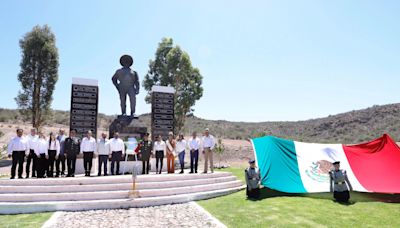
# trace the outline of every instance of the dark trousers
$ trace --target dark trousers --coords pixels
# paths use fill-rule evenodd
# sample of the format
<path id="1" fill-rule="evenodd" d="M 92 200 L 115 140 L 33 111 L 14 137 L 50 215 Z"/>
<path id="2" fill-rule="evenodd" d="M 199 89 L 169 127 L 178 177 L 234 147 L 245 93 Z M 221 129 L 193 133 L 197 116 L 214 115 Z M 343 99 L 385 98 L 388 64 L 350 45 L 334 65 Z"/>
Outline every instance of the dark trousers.
<path id="1" fill-rule="evenodd" d="M 248 186 L 246 189 L 246 193 L 247 197 L 255 199 L 258 199 L 260 195 L 260 189 L 258 188 L 253 189 L 249 190 Z"/>
<path id="2" fill-rule="evenodd" d="M 193 171 L 197 173 L 198 164 L 199 150 L 191 150 L 190 157 L 190 165 L 191 173 L 193 173 Z"/>
<path id="3" fill-rule="evenodd" d="M 37 176 L 38 178 L 42 178 L 45 177 L 46 172 L 48 168 L 48 166 L 46 156 L 45 154 L 40 154 L 38 159 L 37 170 Z"/>
<path id="4" fill-rule="evenodd" d="M 350 197 L 349 191 L 345 191 L 341 192 L 334 191 L 334 199 L 335 197 L 336 201 L 341 202 L 348 202 Z"/>
<path id="5" fill-rule="evenodd" d="M 101 169 L 103 164 L 104 166 L 104 175 L 105 175 L 109 174 L 107 172 L 107 165 L 108 157 L 110 156 L 106 155 L 99 155 L 98 162 L 98 174 L 100 177 L 101 173 Z"/>
<path id="6" fill-rule="evenodd" d="M 156 151 L 156 172 L 162 173 L 160 172 L 162 172 L 163 164 L 164 155 L 164 151 Z M 160 169 L 157 168 L 161 167 L 160 168 Z M 160 167 L 159 165 L 160 163 Z"/>
<path id="7" fill-rule="evenodd" d="M 150 168 L 149 164 L 149 160 L 142 160 L 142 174 L 149 174 L 149 170 Z"/>
<path id="8" fill-rule="evenodd" d="M 71 176 L 75 174 L 76 157 L 76 155 L 74 154 L 67 154 L 67 162 L 68 174 L 66 175 Z"/>
<path id="9" fill-rule="evenodd" d="M 11 174 L 11 178 L 15 178 L 16 171 L 16 167 L 18 163 L 18 177 L 21 178 L 22 178 L 23 169 L 23 165 L 25 156 L 25 151 L 13 151 L 12 154 L 12 161 Z"/>
<path id="10" fill-rule="evenodd" d="M 178 154 L 181 170 L 182 173 L 184 169 L 184 163 L 185 151 L 183 151 Z"/>
<path id="11" fill-rule="evenodd" d="M 34 151 L 35 150 L 30 150 L 30 152 L 27 157 L 26 170 L 26 176 L 28 179 L 30 172 L 30 167 L 32 161 L 32 177 L 36 177 L 37 164 L 38 158 Z"/>
<path id="12" fill-rule="evenodd" d="M 114 172 L 114 166 L 116 162 L 116 172 L 117 176 L 119 174 L 120 166 L 120 161 L 122 157 L 122 151 L 114 151 L 112 152 L 111 165 L 111 173 L 112 175 L 116 174 Z"/>
<path id="13" fill-rule="evenodd" d="M 83 152 L 84 167 L 86 175 L 89 175 L 91 171 L 92 165 L 93 156 L 94 152 Z"/>
<path id="14" fill-rule="evenodd" d="M 56 175 L 59 176 L 60 172 L 60 163 L 61 165 L 61 174 L 63 175 L 65 172 L 65 156 L 64 154 L 60 154 L 58 157 L 58 159 L 56 161 Z"/>
<path id="15" fill-rule="evenodd" d="M 48 161 L 48 165 L 47 176 L 49 177 L 53 177 L 54 171 L 55 160 L 56 154 L 56 150 L 48 150 L 48 157 L 49 155 Z"/>

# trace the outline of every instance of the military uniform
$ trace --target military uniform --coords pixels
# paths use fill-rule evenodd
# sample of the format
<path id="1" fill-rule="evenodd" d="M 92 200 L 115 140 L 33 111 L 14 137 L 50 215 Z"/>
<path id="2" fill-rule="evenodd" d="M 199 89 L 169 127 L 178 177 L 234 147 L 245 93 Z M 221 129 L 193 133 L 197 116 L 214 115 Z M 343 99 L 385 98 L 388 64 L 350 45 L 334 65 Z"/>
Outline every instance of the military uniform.
<path id="1" fill-rule="evenodd" d="M 260 180 L 260 172 L 259 168 L 254 168 L 250 167 L 245 170 L 246 183 L 247 185 L 246 191 L 246 195 L 250 198 L 259 198 L 260 192 L 259 194 Z"/>
<path id="2" fill-rule="evenodd" d="M 348 202 L 349 198 L 350 198 L 349 189 L 352 190 L 352 187 L 348 179 L 347 174 L 345 170 L 340 169 L 338 170 L 334 170 L 330 171 L 330 191 L 333 192 L 333 195 L 337 202 Z"/>
<path id="3" fill-rule="evenodd" d="M 64 152 L 67 156 L 67 164 L 68 172 L 67 177 L 74 177 L 75 171 L 75 167 L 77 155 L 80 153 L 80 146 L 81 140 L 77 137 L 69 137 L 65 139 L 64 146 Z"/>
<path id="4" fill-rule="evenodd" d="M 139 143 L 139 149 L 141 157 L 142 163 L 142 174 L 148 174 L 150 169 L 149 164 L 150 158 L 153 148 L 152 142 L 150 140 L 146 141 L 145 142 L 144 140 Z"/>

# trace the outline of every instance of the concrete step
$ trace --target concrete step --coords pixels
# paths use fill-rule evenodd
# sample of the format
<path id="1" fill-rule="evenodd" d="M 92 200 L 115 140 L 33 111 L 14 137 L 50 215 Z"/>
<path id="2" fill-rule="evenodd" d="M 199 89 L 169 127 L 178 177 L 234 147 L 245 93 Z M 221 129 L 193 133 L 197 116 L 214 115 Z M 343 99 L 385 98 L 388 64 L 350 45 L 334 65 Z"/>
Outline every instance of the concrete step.
<path id="1" fill-rule="evenodd" d="M 114 184 L 97 184 L 75 185 L 59 185 L 47 186 L 49 185 L 41 186 L 0 186 L 0 195 L 6 193 L 65 193 L 80 192 L 107 191 L 128 190 L 132 190 L 132 183 L 118 183 Z M 220 177 L 204 179 L 199 179 L 180 181 L 149 182 L 142 182 L 136 184 L 136 189 L 140 190 L 143 189 L 154 189 L 176 187 L 199 185 L 217 183 L 232 181 L 236 180 L 236 177 L 232 176 L 226 176 L 224 177 Z"/>
<path id="2" fill-rule="evenodd" d="M 53 201 L 76 201 L 89 200 L 112 199 L 122 199 L 129 198 L 130 191 L 123 190 L 121 191 L 111 191 L 89 192 L 59 193 L 14 193 L 0 194 L 0 202 L 30 202 Z M 242 185 L 242 181 L 235 180 L 235 181 L 207 184 L 190 186 L 167 188 L 161 188 L 138 190 L 135 192 L 138 194 L 135 196 L 140 198 L 173 195 L 201 192 L 231 188 L 237 187 Z"/>
<path id="3" fill-rule="evenodd" d="M 188 201 L 207 199 L 233 193 L 241 190 L 245 188 L 245 185 L 241 185 L 236 187 L 222 189 L 191 193 L 175 195 L 151 197 L 122 199 L 102 200 L 78 201 L 56 201 L 34 202 L 0 202 L 0 214 L 9 214 L 30 213 L 50 211 L 77 211 L 103 209 L 117 209 L 126 208 L 143 207 L 190 202 Z"/>
<path id="4" fill-rule="evenodd" d="M 59 178 L 32 179 L 0 179 L 0 186 L 42 186 L 65 185 L 70 185 L 107 184 L 128 183 L 132 183 L 132 175 L 121 175 L 119 176 L 106 176 L 96 177 L 98 176 L 87 177 Z M 176 181 L 182 181 L 198 179 L 205 179 L 216 178 L 221 177 L 232 176 L 232 174 L 228 172 L 214 172 L 216 173 L 202 174 L 165 174 L 159 175 L 155 174 L 145 175 L 141 175 L 137 176 L 137 183 L 146 182 L 153 182 Z"/>

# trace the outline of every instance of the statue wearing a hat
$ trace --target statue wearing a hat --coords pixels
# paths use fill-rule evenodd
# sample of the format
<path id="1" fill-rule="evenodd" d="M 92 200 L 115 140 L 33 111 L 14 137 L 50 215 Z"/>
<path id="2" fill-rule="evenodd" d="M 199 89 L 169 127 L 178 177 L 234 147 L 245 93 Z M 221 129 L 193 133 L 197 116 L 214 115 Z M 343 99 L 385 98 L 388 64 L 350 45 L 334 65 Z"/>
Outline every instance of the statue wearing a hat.
<path id="1" fill-rule="evenodd" d="M 139 80 L 137 72 L 132 70 L 130 67 L 133 65 L 133 60 L 131 56 L 127 55 L 123 55 L 120 59 L 120 63 L 122 66 L 122 68 L 117 70 L 112 78 L 113 83 L 117 89 L 119 93 L 120 97 L 120 103 L 122 115 L 126 115 L 126 98 L 128 94 L 130 101 L 131 112 L 131 116 L 135 114 L 136 100 L 136 95 L 139 94 Z"/>

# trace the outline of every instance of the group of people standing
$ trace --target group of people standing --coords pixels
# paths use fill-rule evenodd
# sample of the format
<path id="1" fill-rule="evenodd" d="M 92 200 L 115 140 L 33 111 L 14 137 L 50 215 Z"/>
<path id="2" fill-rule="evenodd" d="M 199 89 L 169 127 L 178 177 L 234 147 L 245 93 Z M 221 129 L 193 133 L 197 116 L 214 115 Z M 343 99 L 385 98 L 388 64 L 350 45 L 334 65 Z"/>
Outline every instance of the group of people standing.
<path id="1" fill-rule="evenodd" d="M 92 132 L 88 131 L 82 140 L 78 137 L 76 130 L 72 129 L 67 137 L 64 130 L 60 128 L 58 136 L 51 132 L 47 138 L 40 130 L 37 134 L 36 129 L 31 129 L 30 135 L 24 136 L 22 128 L 16 130 L 17 135 L 12 139 L 8 145 L 8 156 L 12 158 L 11 179 L 16 178 L 16 169 L 18 165 L 18 178 L 23 178 L 23 168 L 26 157 L 26 178 L 33 177 L 39 178 L 64 176 L 69 177 L 75 177 L 76 158 L 79 154 L 83 154 L 83 164 L 85 172 L 85 176 L 90 176 L 94 156 L 98 156 L 98 176 L 102 175 L 102 169 L 106 177 L 109 174 L 107 169 L 109 160 L 111 163 L 111 175 L 120 175 L 120 162 L 125 156 L 125 143 L 119 137 L 119 133 L 115 132 L 112 139 L 108 139 L 107 134 L 103 133 L 98 141 L 92 136 Z M 156 172 L 161 175 L 165 156 L 167 161 L 167 173 L 175 173 L 175 158 L 178 156 L 181 170 L 180 173 L 184 173 L 185 156 L 187 149 L 190 154 L 190 173 L 198 173 L 198 167 L 199 153 L 202 152 L 205 158 L 204 173 L 208 172 L 208 161 L 210 165 L 211 172 L 213 172 L 213 150 L 215 146 L 215 141 L 213 136 L 209 133 L 209 129 L 205 129 L 204 134 L 200 139 L 195 131 L 187 142 L 181 133 L 176 139 L 171 131 L 166 141 L 163 140 L 161 135 L 157 136 L 154 144 L 149 138 L 149 133 L 145 134 L 142 140 L 140 141 L 136 150 L 142 161 L 142 174 L 148 174 L 150 170 L 150 157 L 156 157 Z M 65 173 L 67 166 L 67 175 Z"/>
<path id="2" fill-rule="evenodd" d="M 166 158 L 167 168 L 167 173 L 175 173 L 175 158 L 179 157 L 180 173 L 184 173 L 185 157 L 187 151 L 189 152 L 190 158 L 190 173 L 198 173 L 198 167 L 199 153 L 203 152 L 205 161 L 203 173 L 208 173 L 208 162 L 210 162 L 210 168 L 213 173 L 213 150 L 215 146 L 215 141 L 213 136 L 209 133 L 209 129 L 206 128 L 202 137 L 198 137 L 196 132 L 193 132 L 191 137 L 187 141 L 182 133 L 176 139 L 171 131 L 168 135 L 168 138 L 164 141 L 161 135 L 155 136 L 155 141 L 153 144 L 149 139 L 149 134 L 146 134 L 143 140 L 139 144 L 136 150 L 142 161 L 142 174 L 148 174 L 150 169 L 150 158 L 155 156 L 156 162 L 156 173 L 161 174 L 163 168 L 164 158 Z"/>

